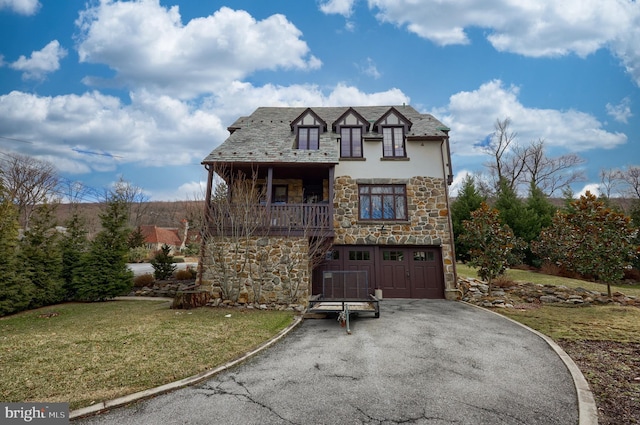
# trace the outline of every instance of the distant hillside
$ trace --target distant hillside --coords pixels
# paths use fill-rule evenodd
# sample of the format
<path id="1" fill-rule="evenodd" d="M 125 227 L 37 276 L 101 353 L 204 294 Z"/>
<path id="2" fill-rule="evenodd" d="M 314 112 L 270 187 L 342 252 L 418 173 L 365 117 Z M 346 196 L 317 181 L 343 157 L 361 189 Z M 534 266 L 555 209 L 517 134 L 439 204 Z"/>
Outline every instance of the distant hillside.
<path id="1" fill-rule="evenodd" d="M 182 221 L 186 219 L 195 226 L 204 209 L 204 205 L 203 201 L 177 201 L 175 202 L 149 202 L 132 205 L 130 215 L 130 225 L 155 225 L 161 227 L 180 228 L 183 226 Z M 99 215 L 103 210 L 105 204 L 95 203 L 82 203 L 76 205 L 79 210 L 81 215 L 86 218 L 86 226 L 90 236 L 96 234 L 100 229 L 100 220 Z M 71 216 L 73 205 L 69 204 L 60 204 L 57 209 L 57 220 L 59 225 L 64 225 L 64 222 Z"/>

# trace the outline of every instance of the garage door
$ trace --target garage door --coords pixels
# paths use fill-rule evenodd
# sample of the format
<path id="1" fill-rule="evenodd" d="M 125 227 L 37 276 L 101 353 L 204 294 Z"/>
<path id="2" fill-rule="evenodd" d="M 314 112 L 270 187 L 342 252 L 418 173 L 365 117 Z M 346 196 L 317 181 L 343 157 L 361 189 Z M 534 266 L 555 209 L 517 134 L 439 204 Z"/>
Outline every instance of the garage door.
<path id="1" fill-rule="evenodd" d="M 375 287 L 382 289 L 384 298 L 428 298 L 437 299 L 444 298 L 444 281 L 440 247 L 420 246 L 410 247 L 404 246 L 334 246 L 327 259 L 314 273 L 313 280 L 313 294 L 322 294 L 322 270 L 366 270 L 369 274 L 371 293 Z"/>

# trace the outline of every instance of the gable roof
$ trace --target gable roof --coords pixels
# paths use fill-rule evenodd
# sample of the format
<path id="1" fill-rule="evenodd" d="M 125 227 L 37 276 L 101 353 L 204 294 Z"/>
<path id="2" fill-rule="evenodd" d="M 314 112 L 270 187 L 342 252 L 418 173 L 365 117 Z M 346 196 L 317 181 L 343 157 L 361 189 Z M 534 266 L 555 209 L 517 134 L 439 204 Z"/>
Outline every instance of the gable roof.
<path id="1" fill-rule="evenodd" d="M 154 225 L 144 225 L 140 226 L 142 235 L 144 236 L 146 243 L 161 244 L 166 244 L 172 246 L 181 246 L 182 241 L 178 234 L 179 230 L 174 228 L 164 228 L 158 227 Z"/>
<path id="2" fill-rule="evenodd" d="M 408 104 L 399 106 L 311 107 L 260 107 L 247 117 L 240 117 L 228 128 L 231 134 L 223 143 L 212 151 L 201 163 L 206 164 L 239 163 L 249 164 L 256 163 L 286 164 L 290 163 L 335 164 L 339 163 L 339 135 L 330 128 L 320 134 L 320 146 L 318 150 L 300 150 L 296 148 L 295 134 L 292 130 L 292 123 L 310 111 L 325 123 L 333 124 L 351 109 L 370 124 L 376 123 L 390 112 L 395 112 L 410 122 L 411 126 L 407 133 L 407 138 L 434 139 L 442 139 L 448 137 L 448 128 L 430 114 L 421 114 Z M 370 127 L 369 132 L 363 134 L 364 139 L 382 137 Z"/>

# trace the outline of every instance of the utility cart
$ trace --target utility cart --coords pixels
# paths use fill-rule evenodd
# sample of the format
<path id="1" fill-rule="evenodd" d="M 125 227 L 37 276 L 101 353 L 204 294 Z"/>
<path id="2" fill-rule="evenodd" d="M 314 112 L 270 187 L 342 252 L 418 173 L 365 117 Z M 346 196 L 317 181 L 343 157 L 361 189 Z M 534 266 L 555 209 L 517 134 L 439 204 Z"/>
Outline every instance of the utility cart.
<path id="1" fill-rule="evenodd" d="M 380 317 L 379 304 L 380 300 L 373 295 L 373 291 L 369 286 L 368 276 L 367 271 L 323 271 L 322 278 L 322 293 L 311 297 L 308 309 L 308 313 L 337 313 L 340 324 L 345 327 L 348 334 L 351 334 L 350 325 L 350 314 L 372 313 L 375 318 Z"/>

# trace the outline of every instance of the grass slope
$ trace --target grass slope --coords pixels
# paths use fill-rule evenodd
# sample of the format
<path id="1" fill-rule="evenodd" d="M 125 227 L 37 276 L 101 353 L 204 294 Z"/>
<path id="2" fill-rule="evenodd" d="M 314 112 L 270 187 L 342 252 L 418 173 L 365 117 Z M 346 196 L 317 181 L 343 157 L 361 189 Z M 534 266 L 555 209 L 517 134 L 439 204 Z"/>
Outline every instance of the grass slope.
<path id="1" fill-rule="evenodd" d="M 181 379 L 218 366 L 238 357 L 269 339 L 292 322 L 294 313 L 250 310 L 232 310 L 205 308 L 190 310 L 170 310 L 168 302 L 146 301 L 114 301 L 102 303 L 63 304 L 30 311 L 0 319 L 0 401 L 70 402 L 70 408 L 75 409 Z"/>

